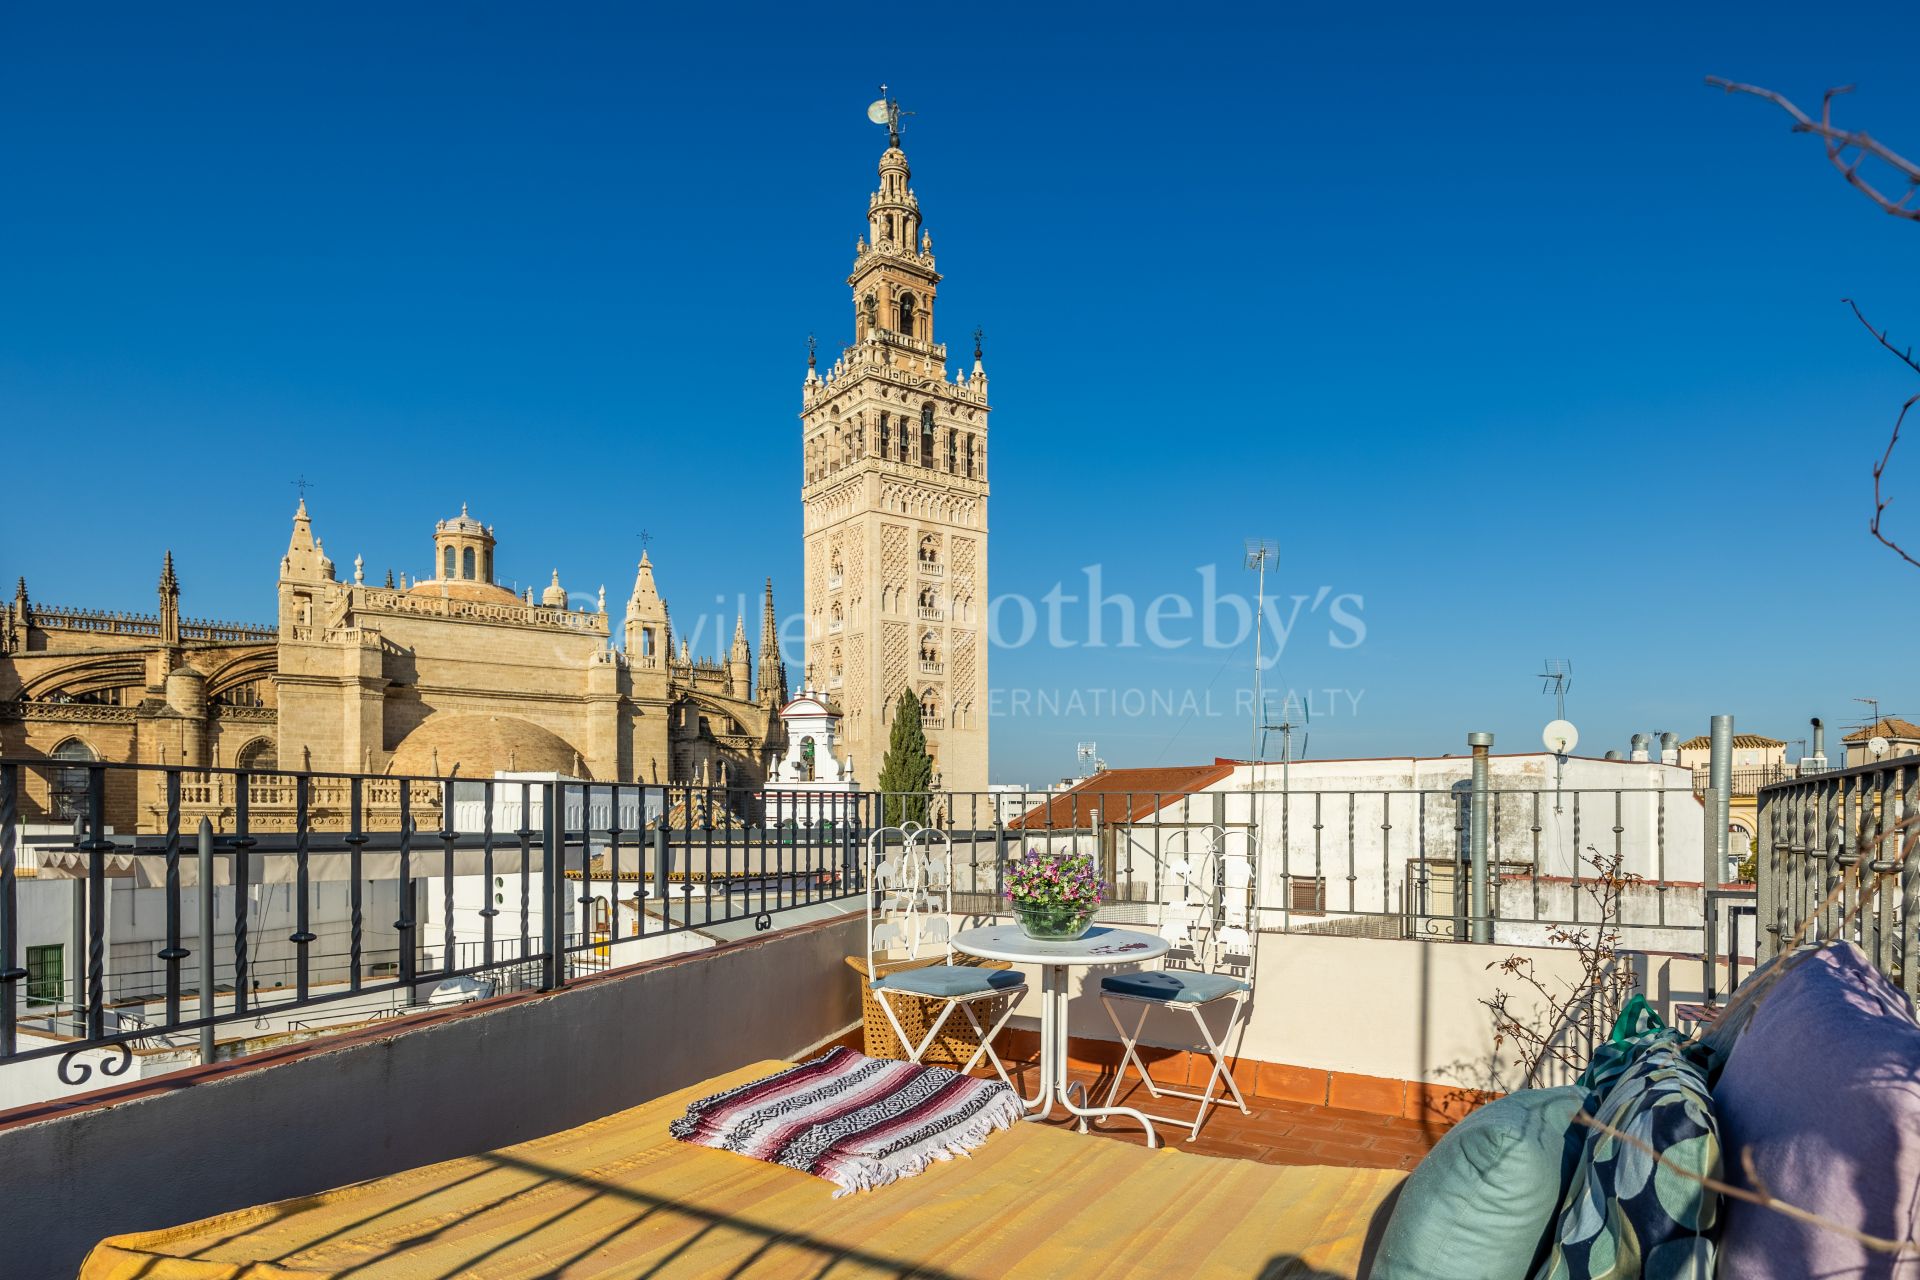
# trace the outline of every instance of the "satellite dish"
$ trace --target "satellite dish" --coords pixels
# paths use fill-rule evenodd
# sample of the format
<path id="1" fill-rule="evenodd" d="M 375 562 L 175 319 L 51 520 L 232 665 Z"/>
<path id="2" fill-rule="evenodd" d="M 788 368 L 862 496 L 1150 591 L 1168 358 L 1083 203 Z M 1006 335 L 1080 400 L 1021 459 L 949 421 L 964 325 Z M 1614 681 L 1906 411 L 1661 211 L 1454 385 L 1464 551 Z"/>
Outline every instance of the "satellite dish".
<path id="1" fill-rule="evenodd" d="M 867 109 L 867 114 L 870 121 L 877 125 L 889 125 L 889 103 L 884 97 L 873 102 Z"/>
<path id="2" fill-rule="evenodd" d="M 1885 757 L 1890 749 L 1890 744 L 1887 738 L 1877 734 L 1869 739 L 1868 746 L 1869 751 L 1876 759 Z"/>
<path id="3" fill-rule="evenodd" d="M 1572 723 L 1564 719 L 1556 719 L 1548 724 L 1543 731 L 1543 742 L 1547 749 L 1557 755 L 1568 755 L 1578 743 L 1578 731 Z"/>

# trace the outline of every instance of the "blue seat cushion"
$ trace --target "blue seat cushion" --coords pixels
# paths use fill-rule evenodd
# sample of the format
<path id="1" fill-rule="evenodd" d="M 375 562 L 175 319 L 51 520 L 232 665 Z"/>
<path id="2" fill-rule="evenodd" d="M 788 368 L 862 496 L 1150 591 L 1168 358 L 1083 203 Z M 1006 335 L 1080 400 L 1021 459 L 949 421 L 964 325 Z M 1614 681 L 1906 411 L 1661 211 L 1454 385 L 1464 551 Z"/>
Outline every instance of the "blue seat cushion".
<path id="1" fill-rule="evenodd" d="M 873 983 L 875 987 L 933 997 L 956 997 L 1021 986 L 1025 980 L 1018 971 L 968 966 L 939 965 L 923 968 L 904 970 L 885 975 Z"/>
<path id="2" fill-rule="evenodd" d="M 1172 970 L 1127 973 L 1102 979 L 1102 990 L 1113 994 L 1143 999 L 1187 1003 L 1201 1003 L 1249 989 L 1246 982 L 1221 974 Z"/>

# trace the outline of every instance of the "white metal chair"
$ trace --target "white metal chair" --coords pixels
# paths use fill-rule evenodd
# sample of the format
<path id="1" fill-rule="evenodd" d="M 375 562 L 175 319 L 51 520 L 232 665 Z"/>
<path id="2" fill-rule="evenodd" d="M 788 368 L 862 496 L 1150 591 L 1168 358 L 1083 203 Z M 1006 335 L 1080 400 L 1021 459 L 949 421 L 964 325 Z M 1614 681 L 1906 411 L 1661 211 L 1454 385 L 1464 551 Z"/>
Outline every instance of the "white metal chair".
<path id="1" fill-rule="evenodd" d="M 1026 991 L 1024 977 L 1016 971 L 955 964 L 950 932 L 953 855 L 952 841 L 944 832 L 910 823 L 876 830 L 867 841 L 869 986 L 911 1062 L 919 1062 L 956 1008 L 968 1020 L 980 1045 L 960 1070 L 969 1073 L 984 1056 L 1010 1088 L 1014 1083 L 991 1044 Z M 903 1027 L 893 1001 L 902 997 L 943 1003 L 922 1039 L 915 1045 Z M 943 959 L 940 964 L 880 973 L 881 957 L 917 961 L 937 947 Z M 1004 999 L 1007 1006 L 990 1028 L 984 1025 L 975 1006 Z M 886 845 L 889 833 L 899 838 L 898 845 Z"/>
<path id="2" fill-rule="evenodd" d="M 1242 1022 L 1251 993 L 1254 968 L 1254 870 L 1249 837 L 1246 852 L 1229 852 L 1227 829 L 1213 823 L 1198 829 L 1206 848 L 1192 852 L 1189 827 L 1174 832 L 1182 853 L 1164 862 L 1160 930 L 1170 945 L 1162 969 L 1121 974 L 1102 979 L 1101 1000 L 1124 1048 L 1106 1104 L 1113 1106 L 1130 1069 L 1136 1071 L 1151 1097 L 1170 1096 L 1200 1103 L 1192 1120 L 1146 1113 L 1149 1118 L 1175 1127 L 1189 1127 L 1188 1140 L 1195 1138 L 1212 1106 L 1230 1100 L 1245 1114 L 1250 1111 L 1227 1063 L 1224 1051 Z M 1213 1063 L 1205 1089 L 1199 1093 L 1155 1083 L 1140 1056 L 1137 1043 L 1149 1015 L 1156 1007 L 1191 1015 L 1199 1039 Z M 1207 1012 L 1218 1005 L 1227 1008 L 1225 1023 L 1216 1037 L 1207 1020 Z M 1118 1009 L 1124 1003 L 1138 1008 L 1130 1030 L 1123 1024 Z"/>

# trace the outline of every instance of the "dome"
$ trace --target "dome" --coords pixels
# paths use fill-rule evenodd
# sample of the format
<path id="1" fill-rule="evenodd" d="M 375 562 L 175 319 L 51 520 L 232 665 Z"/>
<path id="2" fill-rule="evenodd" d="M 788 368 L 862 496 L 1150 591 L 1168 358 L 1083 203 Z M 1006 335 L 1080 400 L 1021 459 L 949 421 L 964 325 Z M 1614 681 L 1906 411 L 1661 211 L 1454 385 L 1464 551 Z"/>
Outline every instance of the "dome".
<path id="1" fill-rule="evenodd" d="M 590 778 L 575 748 L 557 735 L 525 720 L 503 716 L 441 712 L 432 715 L 404 738 L 393 752 L 389 770 L 393 774 L 445 777 L 457 771 L 460 777 L 483 780 L 499 771 L 557 773 L 573 777 Z"/>
<path id="2" fill-rule="evenodd" d="M 542 594 L 542 605 L 547 608 L 564 609 L 568 607 L 568 594 L 561 584 L 556 570 L 553 571 L 551 583 Z"/>
<path id="3" fill-rule="evenodd" d="M 429 596 L 480 603 L 503 604 L 525 604 L 522 599 L 500 585 L 470 580 L 454 579 L 445 581 L 431 580 L 418 580 L 409 588 L 407 594 L 411 596 Z"/>
<path id="4" fill-rule="evenodd" d="M 485 537 L 490 535 L 491 531 L 481 522 L 471 517 L 466 506 L 464 502 L 459 515 L 436 523 L 436 533 L 461 533 Z"/>

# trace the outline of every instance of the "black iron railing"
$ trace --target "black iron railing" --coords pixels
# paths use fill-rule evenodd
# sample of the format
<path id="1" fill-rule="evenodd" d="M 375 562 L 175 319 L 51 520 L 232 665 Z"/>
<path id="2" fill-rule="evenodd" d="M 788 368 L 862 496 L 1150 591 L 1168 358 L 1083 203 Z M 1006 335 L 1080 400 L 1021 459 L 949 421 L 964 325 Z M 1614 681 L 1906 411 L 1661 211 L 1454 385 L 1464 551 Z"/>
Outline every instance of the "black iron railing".
<path id="1" fill-rule="evenodd" d="M 873 797 L 843 796 L 830 811 L 818 796 L 777 797 L 740 789 L 599 783 L 547 778 L 475 780 L 82 763 L 0 758 L 0 1064 L 55 1056 L 69 1085 L 93 1070 L 76 1058 L 85 1050 L 113 1050 L 101 1073 L 125 1074 L 135 1046 L 176 1045 L 198 1033 L 203 1058 L 215 1054 L 215 1035 L 287 1028 L 388 995 L 408 1004 L 429 1000 L 434 986 L 461 977 L 553 988 L 582 973 L 646 957 L 636 942 L 749 921 L 761 931 L 815 903 L 843 903 L 862 894 L 859 833 L 879 804 Z"/>
<path id="2" fill-rule="evenodd" d="M 1910 756 L 1816 774 L 1761 788 L 1758 796 L 1757 897 L 1760 955 L 1771 957 L 1797 937 L 1808 941 L 1844 938 L 1857 943 L 1877 967 L 1900 983 L 1910 995 L 1920 996 L 1920 968 L 1913 956 L 1915 922 L 1920 919 L 1920 847 L 1913 822 L 1920 817 L 1920 756 Z"/>

